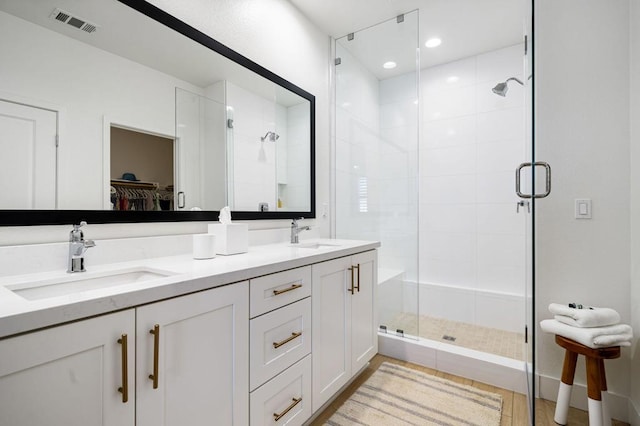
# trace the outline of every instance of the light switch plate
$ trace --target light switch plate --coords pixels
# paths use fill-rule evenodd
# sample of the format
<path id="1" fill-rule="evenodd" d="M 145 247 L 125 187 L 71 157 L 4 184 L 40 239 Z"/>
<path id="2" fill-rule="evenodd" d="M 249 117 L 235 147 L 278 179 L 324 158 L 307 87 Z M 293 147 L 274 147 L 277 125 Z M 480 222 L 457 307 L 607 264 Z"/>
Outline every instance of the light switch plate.
<path id="1" fill-rule="evenodd" d="M 575 199 L 575 219 L 592 219 L 592 199 Z"/>

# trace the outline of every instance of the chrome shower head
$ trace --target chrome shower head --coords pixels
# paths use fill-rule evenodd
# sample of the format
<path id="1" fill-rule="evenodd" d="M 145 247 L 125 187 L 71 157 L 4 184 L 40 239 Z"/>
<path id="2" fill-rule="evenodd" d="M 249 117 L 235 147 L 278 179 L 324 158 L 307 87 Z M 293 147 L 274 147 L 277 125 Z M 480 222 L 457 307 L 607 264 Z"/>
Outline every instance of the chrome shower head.
<path id="1" fill-rule="evenodd" d="M 513 80 L 520 84 L 520 85 L 524 86 L 523 82 L 518 79 L 514 77 L 510 77 L 512 78 L 509 78 L 505 81 L 497 84 L 496 86 L 492 88 L 492 92 L 500 96 L 505 97 L 508 90 L 508 82 Z"/>
<path id="2" fill-rule="evenodd" d="M 280 137 L 279 135 L 272 131 L 268 131 L 265 135 L 266 136 L 261 137 L 261 141 L 263 141 L 263 142 L 268 138 L 269 141 L 274 142 Z"/>

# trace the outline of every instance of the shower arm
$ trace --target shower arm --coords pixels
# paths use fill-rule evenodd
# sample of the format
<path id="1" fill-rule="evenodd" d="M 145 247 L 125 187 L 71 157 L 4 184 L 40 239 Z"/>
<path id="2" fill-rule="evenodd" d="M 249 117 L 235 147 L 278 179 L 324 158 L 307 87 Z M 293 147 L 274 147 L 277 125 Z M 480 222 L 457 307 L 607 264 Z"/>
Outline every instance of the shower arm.
<path id="1" fill-rule="evenodd" d="M 515 81 L 521 85 L 524 86 L 524 83 L 522 81 L 515 77 L 511 77 L 509 78 L 504 82 L 506 83 L 513 80 L 514 81 Z"/>

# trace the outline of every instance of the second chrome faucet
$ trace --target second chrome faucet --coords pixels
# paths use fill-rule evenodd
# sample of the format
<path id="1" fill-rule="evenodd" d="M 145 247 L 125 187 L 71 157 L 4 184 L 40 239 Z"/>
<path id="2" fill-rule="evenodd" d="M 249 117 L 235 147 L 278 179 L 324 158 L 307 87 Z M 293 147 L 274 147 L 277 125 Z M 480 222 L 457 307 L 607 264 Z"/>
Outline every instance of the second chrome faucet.
<path id="1" fill-rule="evenodd" d="M 86 271 L 84 264 L 84 255 L 86 250 L 96 245 L 93 240 L 85 240 L 83 232 L 79 229 L 88 223 L 82 220 L 79 225 L 74 224 L 69 236 L 69 252 L 67 273 L 83 272 Z"/>
<path id="2" fill-rule="evenodd" d="M 298 244 L 299 242 L 299 233 L 304 230 L 307 230 L 312 229 L 308 226 L 299 227 L 298 222 L 299 221 L 303 220 L 303 218 L 299 218 L 297 219 L 293 219 L 291 225 L 291 234 L 290 243 L 293 244 Z"/>

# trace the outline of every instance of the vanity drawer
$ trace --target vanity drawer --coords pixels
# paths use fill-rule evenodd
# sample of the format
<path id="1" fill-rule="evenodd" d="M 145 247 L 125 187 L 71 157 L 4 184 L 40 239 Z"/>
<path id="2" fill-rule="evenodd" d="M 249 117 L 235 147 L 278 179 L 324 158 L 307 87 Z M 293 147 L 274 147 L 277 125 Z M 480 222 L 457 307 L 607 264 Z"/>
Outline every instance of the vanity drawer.
<path id="1" fill-rule="evenodd" d="M 275 425 L 281 425 L 285 424 L 288 426 L 301 425 L 312 415 L 311 400 L 311 355 L 307 355 L 304 359 L 296 363 L 250 394 L 250 426 Z M 280 418 L 276 421 L 276 415 Z"/>
<path id="2" fill-rule="evenodd" d="M 311 295 L 311 266 L 307 266 L 265 276 L 256 278 L 250 280 L 250 317 L 252 318 L 296 301 Z"/>
<path id="3" fill-rule="evenodd" d="M 253 390 L 311 352 L 311 298 L 307 298 L 254 319 L 250 320 L 250 389 Z"/>

